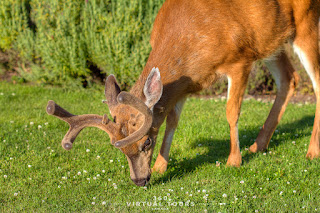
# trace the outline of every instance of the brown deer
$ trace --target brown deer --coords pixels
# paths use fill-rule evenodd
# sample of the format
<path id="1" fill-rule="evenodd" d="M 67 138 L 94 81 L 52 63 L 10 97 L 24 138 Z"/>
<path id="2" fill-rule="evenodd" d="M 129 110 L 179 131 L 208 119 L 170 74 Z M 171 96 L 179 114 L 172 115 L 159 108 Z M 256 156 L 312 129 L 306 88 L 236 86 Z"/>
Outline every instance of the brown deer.
<path id="1" fill-rule="evenodd" d="M 320 0 L 258 0 L 254 1 L 240 0 L 167 0 L 163 5 L 155 20 L 150 42 L 152 47 L 147 63 L 142 73 L 130 92 L 122 92 L 113 74 L 106 79 L 105 96 L 113 120 L 109 120 L 107 116 L 89 115 L 76 116 L 69 113 L 50 100 L 46 111 L 69 123 L 71 127 L 62 142 L 62 146 L 67 150 L 71 149 L 73 143 L 80 130 L 87 126 L 95 126 L 107 132 L 113 145 L 121 150 L 127 157 L 130 169 L 130 176 L 136 185 L 143 186 L 147 184 L 150 179 L 151 173 L 150 164 L 159 128 L 166 118 L 166 129 L 160 152 L 153 167 L 152 171 L 163 173 L 167 168 L 169 152 L 175 130 L 177 126 L 182 108 L 188 94 L 197 92 L 209 86 L 222 76 L 228 76 L 228 94 L 226 110 L 227 119 L 230 127 L 230 153 L 226 165 L 239 167 L 241 163 L 238 132 L 238 121 L 241 105 L 249 74 L 254 63 L 260 59 L 267 59 L 266 64 L 275 79 L 278 91 L 273 107 L 255 142 L 250 148 L 250 152 L 265 150 L 276 127 L 297 84 L 299 78 L 292 66 L 283 48 L 284 43 L 288 42 L 292 44 L 294 48 L 311 79 L 317 100 L 317 104 L 312 135 L 307 155 L 311 159 L 319 157 L 320 87 L 320 62 L 318 40 L 318 24 L 320 9 Z"/>

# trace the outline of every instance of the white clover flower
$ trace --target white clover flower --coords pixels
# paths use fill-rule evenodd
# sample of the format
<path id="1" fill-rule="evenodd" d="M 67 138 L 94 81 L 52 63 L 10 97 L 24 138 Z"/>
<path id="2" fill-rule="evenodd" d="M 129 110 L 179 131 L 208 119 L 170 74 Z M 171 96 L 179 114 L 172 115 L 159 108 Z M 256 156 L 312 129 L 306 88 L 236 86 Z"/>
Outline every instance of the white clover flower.
<path id="1" fill-rule="evenodd" d="M 64 176 L 63 175 L 62 179 L 65 180 L 68 178 Z"/>
<path id="2" fill-rule="evenodd" d="M 90 152 L 90 149 L 86 149 L 86 152 Z"/>
<path id="3" fill-rule="evenodd" d="M 3 95 L 5 94 L 1 92 L 0 95 L 4 96 Z"/>
<path id="4" fill-rule="evenodd" d="M 31 120 L 30 125 L 34 125 L 34 121 L 33 123 Z"/>
<path id="5" fill-rule="evenodd" d="M 87 171 L 85 170 L 83 170 L 83 173 L 87 173 Z"/>
<path id="6" fill-rule="evenodd" d="M 40 125 L 38 125 L 38 129 L 41 129 L 43 127 Z"/>
<path id="7" fill-rule="evenodd" d="M 93 205 L 95 205 L 95 202 L 90 203 Z"/>
<path id="8" fill-rule="evenodd" d="M 293 193 L 296 193 L 296 190 L 293 190 Z"/>
<path id="9" fill-rule="evenodd" d="M 90 181 L 90 178 L 87 178 L 88 181 Z"/>
<path id="10" fill-rule="evenodd" d="M 97 199 L 95 198 L 97 197 L 93 197 L 93 200 Z"/>
<path id="11" fill-rule="evenodd" d="M 18 196 L 18 193 L 14 193 L 14 196 Z"/>
<path id="12" fill-rule="evenodd" d="M 227 197 L 227 194 L 225 194 L 221 195 L 225 198 Z"/>
<path id="13" fill-rule="evenodd" d="M 106 201 L 104 201 L 103 200 L 102 205 L 106 205 Z"/>
<path id="14" fill-rule="evenodd" d="M 283 193 L 283 191 L 280 191 L 279 195 L 282 195 Z"/>
<path id="15" fill-rule="evenodd" d="M 244 184 L 244 180 L 242 180 L 241 179 L 240 184 Z"/>
<path id="16" fill-rule="evenodd" d="M 100 177 L 100 174 L 97 174 L 97 177 Z"/>
<path id="17" fill-rule="evenodd" d="M 45 123 L 44 124 L 44 125 L 48 125 L 48 122 L 47 122 Z"/>
<path id="18" fill-rule="evenodd" d="M 100 159 L 100 156 L 95 157 L 98 159 Z"/>
<path id="19" fill-rule="evenodd" d="M 28 165 L 29 168 L 33 167 L 31 166 L 33 165 Z"/>
<path id="20" fill-rule="evenodd" d="M 98 178 L 94 177 L 93 176 L 93 180 L 96 180 Z"/>
<path id="21" fill-rule="evenodd" d="M 14 121 L 10 121 L 10 123 L 14 123 Z"/>
<path id="22" fill-rule="evenodd" d="M 253 195 L 253 199 L 256 199 L 258 197 L 254 196 Z"/>
<path id="23" fill-rule="evenodd" d="M 59 186 L 58 184 L 58 188 L 61 188 L 60 184 Z"/>
<path id="24" fill-rule="evenodd" d="M 102 173 L 105 173 L 105 170 L 102 170 Z"/>
<path id="25" fill-rule="evenodd" d="M 110 163 L 113 163 L 113 160 L 110 160 Z"/>
<path id="26" fill-rule="evenodd" d="M 80 175 L 81 175 L 81 174 L 80 170 L 77 174 Z"/>
<path id="27" fill-rule="evenodd" d="M 108 181 L 110 182 L 111 180 L 109 177 Z"/>
<path id="28" fill-rule="evenodd" d="M 204 190 L 202 190 L 203 193 L 207 193 L 206 192 L 205 188 Z"/>

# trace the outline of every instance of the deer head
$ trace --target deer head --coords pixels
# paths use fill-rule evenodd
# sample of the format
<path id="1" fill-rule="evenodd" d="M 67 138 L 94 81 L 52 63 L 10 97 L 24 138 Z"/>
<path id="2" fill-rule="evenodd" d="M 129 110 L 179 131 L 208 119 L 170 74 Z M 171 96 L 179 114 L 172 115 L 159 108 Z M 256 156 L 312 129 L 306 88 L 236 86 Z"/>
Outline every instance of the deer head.
<path id="1" fill-rule="evenodd" d="M 73 115 L 58 105 L 53 101 L 49 101 L 47 107 L 47 114 L 55 116 L 69 124 L 70 128 L 64 137 L 61 144 L 64 149 L 70 150 L 77 136 L 82 129 L 86 127 L 97 127 L 109 134 L 112 143 L 115 147 L 120 149 L 126 156 L 129 164 L 131 178 L 136 185 L 143 186 L 147 184 L 151 176 L 150 164 L 155 143 L 157 133 L 152 130 L 153 116 L 153 107 L 159 100 L 162 94 L 162 84 L 160 78 L 160 73 L 157 68 L 153 68 L 148 77 L 145 83 L 143 90 L 145 97 L 144 101 L 127 92 L 121 91 L 116 79 L 113 75 L 108 76 L 105 85 L 105 93 L 106 101 L 103 103 L 107 103 L 113 120 L 110 120 L 107 115 L 101 116 L 92 114 L 80 115 Z"/>

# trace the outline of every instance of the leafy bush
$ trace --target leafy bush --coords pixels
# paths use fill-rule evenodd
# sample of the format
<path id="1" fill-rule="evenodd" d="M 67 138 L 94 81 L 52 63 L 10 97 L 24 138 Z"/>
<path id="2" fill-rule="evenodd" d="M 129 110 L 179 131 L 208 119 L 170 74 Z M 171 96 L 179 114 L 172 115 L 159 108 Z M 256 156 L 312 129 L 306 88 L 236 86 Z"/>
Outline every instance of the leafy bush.
<path id="1" fill-rule="evenodd" d="M 0 20 L 3 25 L 0 30 L 0 48 L 4 51 L 12 49 L 16 50 L 19 57 L 19 72 L 22 77 L 30 81 L 43 83 L 58 84 L 79 85 L 92 82 L 94 77 L 102 77 L 112 73 L 116 75 L 121 85 L 131 85 L 140 73 L 146 61 L 150 49 L 149 40 L 152 24 L 159 8 L 164 0 L 113 0 L 109 1 L 95 0 L 76 1 L 70 0 L 63 1 L 55 0 L 10 0 L 0 2 Z M 27 65 L 31 69 L 21 69 Z"/>

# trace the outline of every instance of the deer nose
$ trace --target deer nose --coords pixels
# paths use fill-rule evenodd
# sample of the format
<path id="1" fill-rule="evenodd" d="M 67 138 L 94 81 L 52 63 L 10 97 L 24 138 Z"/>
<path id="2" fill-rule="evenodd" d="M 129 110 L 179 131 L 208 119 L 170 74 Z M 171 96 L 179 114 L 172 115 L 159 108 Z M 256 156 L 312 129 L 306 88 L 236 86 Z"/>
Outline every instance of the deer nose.
<path id="1" fill-rule="evenodd" d="M 149 181 L 151 177 L 151 174 L 149 174 L 146 178 L 138 179 L 132 179 L 133 182 L 138 186 L 143 186 L 147 185 L 147 184 Z"/>

